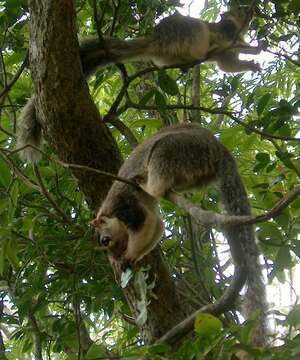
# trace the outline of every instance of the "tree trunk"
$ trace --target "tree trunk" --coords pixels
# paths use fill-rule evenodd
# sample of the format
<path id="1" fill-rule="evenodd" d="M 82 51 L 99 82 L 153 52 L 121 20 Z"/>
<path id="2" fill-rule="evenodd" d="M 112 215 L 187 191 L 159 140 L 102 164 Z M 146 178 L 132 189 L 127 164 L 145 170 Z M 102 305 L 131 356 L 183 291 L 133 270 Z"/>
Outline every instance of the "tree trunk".
<path id="1" fill-rule="evenodd" d="M 89 94 L 87 85 L 82 74 L 76 33 L 75 12 L 73 0 L 30 0 L 31 22 L 30 64 L 35 89 L 38 114 L 44 124 L 45 137 L 60 159 L 66 162 L 84 165 L 107 171 L 112 173 L 116 173 L 121 163 L 121 158 L 115 141 L 107 128 L 100 118 L 98 111 Z M 155 294 L 148 308 L 148 320 L 141 330 L 142 335 L 146 342 L 150 342 L 158 338 L 186 316 L 181 306 L 169 272 L 158 249 L 156 249 L 143 260 L 140 265 L 151 265 L 151 278 L 156 280 Z M 111 180 L 107 177 L 101 176 L 94 173 L 76 170 L 72 172 L 76 178 L 92 209 L 96 209 L 102 202 L 111 184 Z M 138 298 L 133 286 L 128 286 L 125 290 L 126 297 L 134 316 L 138 315 L 137 304 Z M 121 273 L 119 264 L 112 263 L 117 275 Z"/>

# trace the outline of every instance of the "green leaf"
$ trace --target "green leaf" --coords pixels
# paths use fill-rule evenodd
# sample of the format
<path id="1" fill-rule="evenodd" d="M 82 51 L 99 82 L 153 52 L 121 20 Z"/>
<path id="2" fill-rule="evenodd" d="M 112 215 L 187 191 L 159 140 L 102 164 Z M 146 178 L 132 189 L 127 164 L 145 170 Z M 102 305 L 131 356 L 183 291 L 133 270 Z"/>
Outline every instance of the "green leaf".
<path id="1" fill-rule="evenodd" d="M 220 333 L 222 328 L 222 322 L 216 317 L 208 313 L 200 313 L 196 318 L 194 324 L 195 332 L 202 337 L 210 337 L 211 335 L 215 335 Z"/>
<path id="2" fill-rule="evenodd" d="M 140 99 L 139 104 L 144 105 L 145 105 L 152 99 L 153 99 L 154 96 L 156 91 L 155 89 L 152 89 L 148 92 Z"/>
<path id="3" fill-rule="evenodd" d="M 171 346 L 167 344 L 154 344 L 156 345 L 149 346 L 147 350 L 148 350 L 148 353 L 153 354 L 166 353 L 170 351 L 171 351 Z"/>
<path id="4" fill-rule="evenodd" d="M 300 11 L 300 1 L 298 0 L 292 0 L 289 5 L 288 7 L 289 11 L 293 12 L 295 15 L 299 15 Z"/>
<path id="5" fill-rule="evenodd" d="M 275 260 L 276 269 L 280 271 L 284 270 L 285 269 L 290 269 L 292 266 L 293 265 L 289 247 L 287 246 L 282 246 L 279 250 L 277 254 L 277 256 Z"/>
<path id="6" fill-rule="evenodd" d="M 234 76 L 231 82 L 231 92 L 234 93 L 237 89 L 239 85 L 240 81 L 240 75 L 236 76 Z"/>
<path id="7" fill-rule="evenodd" d="M 297 256 L 300 258 L 300 241 L 297 241 L 295 245 L 294 245 L 292 249 L 293 251 L 296 255 Z"/>
<path id="8" fill-rule="evenodd" d="M 270 157 L 268 153 L 258 153 L 256 156 L 256 160 L 260 161 L 258 162 L 268 163 L 270 161 Z"/>
<path id="9" fill-rule="evenodd" d="M 176 81 L 169 76 L 166 72 L 165 70 L 160 70 L 158 73 L 158 84 L 161 89 L 166 93 L 170 95 L 176 95 L 180 92 L 179 91 Z"/>
<path id="10" fill-rule="evenodd" d="M 108 356 L 105 350 L 105 347 L 102 345 L 97 344 L 93 344 L 89 349 L 86 355 L 86 360 L 90 360 L 106 356 Z"/>
<path id="11" fill-rule="evenodd" d="M 8 188 L 9 185 L 11 181 L 11 176 L 10 169 L 8 166 L 0 156 L 0 182 L 4 187 Z"/>
<path id="12" fill-rule="evenodd" d="M 164 110 L 166 107 L 166 101 L 165 97 L 161 92 L 156 90 L 155 93 L 155 103 L 160 109 Z"/>
<path id="13" fill-rule="evenodd" d="M 287 316 L 287 320 L 286 318 L 288 324 L 295 327 L 295 328 L 299 329 L 300 323 L 300 305 L 296 305 L 289 313 Z"/>
<path id="14" fill-rule="evenodd" d="M 0 260 L 0 274 L 3 275 L 5 267 L 5 257 L 6 249 L 8 241 L 8 239 L 1 236 L 0 240 L 1 240 Z"/>
<path id="15" fill-rule="evenodd" d="M 263 111 L 271 98 L 272 94 L 270 93 L 268 93 L 264 95 L 259 99 L 257 106 L 257 113 L 260 115 Z"/>
<path id="16" fill-rule="evenodd" d="M 260 170 L 264 168 L 268 165 L 270 161 L 270 157 L 268 153 L 260 153 L 256 154 L 256 159 L 258 163 L 255 166 L 253 170 L 254 172 L 258 172 Z"/>
<path id="17" fill-rule="evenodd" d="M 278 245 L 283 243 L 283 237 L 281 232 L 276 224 L 272 222 L 265 222 L 267 223 L 260 224 L 260 228 L 258 233 L 260 238 L 266 240 L 270 240 L 271 243 L 278 244 Z"/>
<path id="18" fill-rule="evenodd" d="M 11 238 L 13 239 L 9 239 L 5 251 L 6 249 L 6 254 L 5 254 L 7 258 L 14 270 L 17 270 L 19 267 L 19 261 L 17 255 L 18 246 L 17 248 L 17 242 L 15 238 Z"/>
<path id="19" fill-rule="evenodd" d="M 17 204 L 17 202 L 19 194 L 19 185 L 17 181 L 15 181 L 11 188 L 10 193 L 10 200 L 8 210 L 8 221 L 9 223 L 12 222 L 16 210 Z"/>

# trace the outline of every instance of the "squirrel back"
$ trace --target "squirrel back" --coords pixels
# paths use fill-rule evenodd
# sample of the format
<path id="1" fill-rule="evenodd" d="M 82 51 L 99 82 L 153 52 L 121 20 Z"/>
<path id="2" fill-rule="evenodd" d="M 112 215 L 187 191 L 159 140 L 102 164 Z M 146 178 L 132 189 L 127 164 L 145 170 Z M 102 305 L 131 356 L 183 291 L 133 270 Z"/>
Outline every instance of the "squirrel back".
<path id="1" fill-rule="evenodd" d="M 243 35 L 248 29 L 249 21 L 243 22 L 239 12 L 230 11 L 222 15 L 221 21 L 217 23 L 211 23 L 190 17 L 177 14 L 164 18 L 153 30 L 151 34 L 139 38 L 124 40 L 112 38 L 88 38 L 80 43 L 80 54 L 83 72 L 87 78 L 99 68 L 112 63 L 124 62 L 136 60 L 151 61 L 159 67 L 172 66 L 177 66 L 185 69 L 192 64 L 202 61 L 216 61 L 221 69 L 228 72 L 253 71 L 259 71 L 259 66 L 252 61 L 240 60 L 238 57 L 240 53 L 258 54 L 260 47 L 252 47 L 243 41 Z M 42 127 L 41 120 L 37 118 L 34 106 L 34 96 L 25 107 L 20 116 L 17 136 L 21 137 L 17 145 L 30 145 L 39 147 L 42 139 L 41 133 Z M 38 151 L 32 148 L 23 152 L 23 157 L 36 162 L 40 157 Z"/>

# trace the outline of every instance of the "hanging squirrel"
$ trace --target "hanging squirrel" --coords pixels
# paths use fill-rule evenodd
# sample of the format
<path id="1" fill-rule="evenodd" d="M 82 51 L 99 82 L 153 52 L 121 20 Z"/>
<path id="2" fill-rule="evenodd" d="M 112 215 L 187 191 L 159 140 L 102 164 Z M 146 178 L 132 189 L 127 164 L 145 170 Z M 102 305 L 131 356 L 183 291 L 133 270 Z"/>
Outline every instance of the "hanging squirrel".
<path id="1" fill-rule="evenodd" d="M 158 206 L 158 201 L 170 191 L 182 191 L 203 186 L 216 182 L 220 189 L 222 201 L 226 211 L 230 215 L 250 215 L 250 206 L 244 186 L 238 172 L 235 160 L 227 149 L 215 138 L 211 132 L 194 123 L 166 127 L 136 147 L 121 168 L 118 175 L 123 178 L 133 180 L 139 184 L 139 189 L 127 183 L 118 181 L 114 182 L 96 217 L 91 223 L 99 233 L 99 243 L 101 247 L 109 250 L 114 258 L 134 262 L 139 261 L 157 245 L 163 233 L 163 223 L 159 215 Z M 255 240 L 254 230 L 251 225 L 240 225 L 224 229 L 231 248 L 231 252 L 235 265 L 240 261 L 245 262 L 247 277 L 247 286 L 245 311 L 248 316 L 254 311 L 260 312 L 259 319 L 260 324 L 255 330 L 253 337 L 253 343 L 257 346 L 263 345 L 265 341 L 266 329 L 266 308 L 265 291 L 260 264 L 258 258 L 259 254 Z"/>
<path id="2" fill-rule="evenodd" d="M 80 53 L 84 75 L 88 77 L 98 69 L 111 63 L 124 62 L 135 60 L 151 61 L 159 67 L 177 66 L 183 68 L 190 66 L 196 62 L 207 61 L 216 61 L 220 69 L 227 72 L 258 71 L 260 66 L 253 61 L 239 60 L 239 53 L 254 54 L 259 54 L 261 47 L 252 47 L 243 41 L 243 36 L 247 32 L 251 16 L 239 8 L 222 14 L 219 22 L 208 22 L 190 17 L 177 14 L 165 18 L 155 27 L 150 35 L 130 40 L 124 40 L 108 38 L 101 42 L 98 38 L 93 38 L 83 41 L 80 46 Z M 34 95 L 24 108 L 20 116 L 17 134 L 17 148 L 24 148 L 27 144 L 39 148 L 42 140 L 42 124 L 36 115 Z M 40 153 L 33 148 L 27 147 L 23 150 L 23 158 L 35 162 L 41 157 Z"/>

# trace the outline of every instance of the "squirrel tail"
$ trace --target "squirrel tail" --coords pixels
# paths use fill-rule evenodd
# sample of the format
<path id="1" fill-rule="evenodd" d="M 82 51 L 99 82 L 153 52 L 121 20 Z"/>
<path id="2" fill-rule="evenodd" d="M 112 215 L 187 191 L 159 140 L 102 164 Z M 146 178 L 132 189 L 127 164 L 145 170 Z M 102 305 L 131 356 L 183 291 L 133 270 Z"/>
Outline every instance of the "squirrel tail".
<path id="1" fill-rule="evenodd" d="M 247 277 L 247 287 L 243 309 L 248 319 L 256 315 L 257 323 L 253 330 L 251 339 L 254 346 L 264 346 L 267 342 L 267 322 L 266 317 L 267 307 L 265 287 L 263 279 L 262 270 L 259 260 L 259 253 L 255 238 L 254 229 L 252 225 L 240 225 L 236 226 L 228 226 L 225 230 L 229 242 L 237 242 L 243 250 L 243 254 L 233 254 L 234 258 L 243 257 L 237 261 L 245 262 Z M 222 196 L 222 201 L 226 211 L 230 215 L 251 215 L 251 210 L 250 205 L 245 188 L 238 172 L 235 161 L 232 156 L 227 154 L 224 159 L 220 173 L 220 188 Z"/>
<path id="2" fill-rule="evenodd" d="M 42 132 L 41 125 L 38 119 L 36 113 L 35 102 L 35 98 L 36 97 L 32 96 L 22 110 L 19 120 L 16 136 L 17 138 L 16 148 L 20 150 L 20 156 L 24 159 L 28 160 L 34 163 L 39 161 L 41 157 L 41 153 L 37 149 L 41 147 L 42 141 Z"/>
<path id="3" fill-rule="evenodd" d="M 84 40 L 80 45 L 80 53 L 84 74 L 88 76 L 94 73 L 99 68 L 114 63 L 121 62 L 119 63 L 135 60 L 147 58 L 147 50 L 149 47 L 149 41 L 142 37 L 129 40 L 125 40 L 113 38 L 106 38 L 102 41 L 97 38 L 93 37 Z"/>

